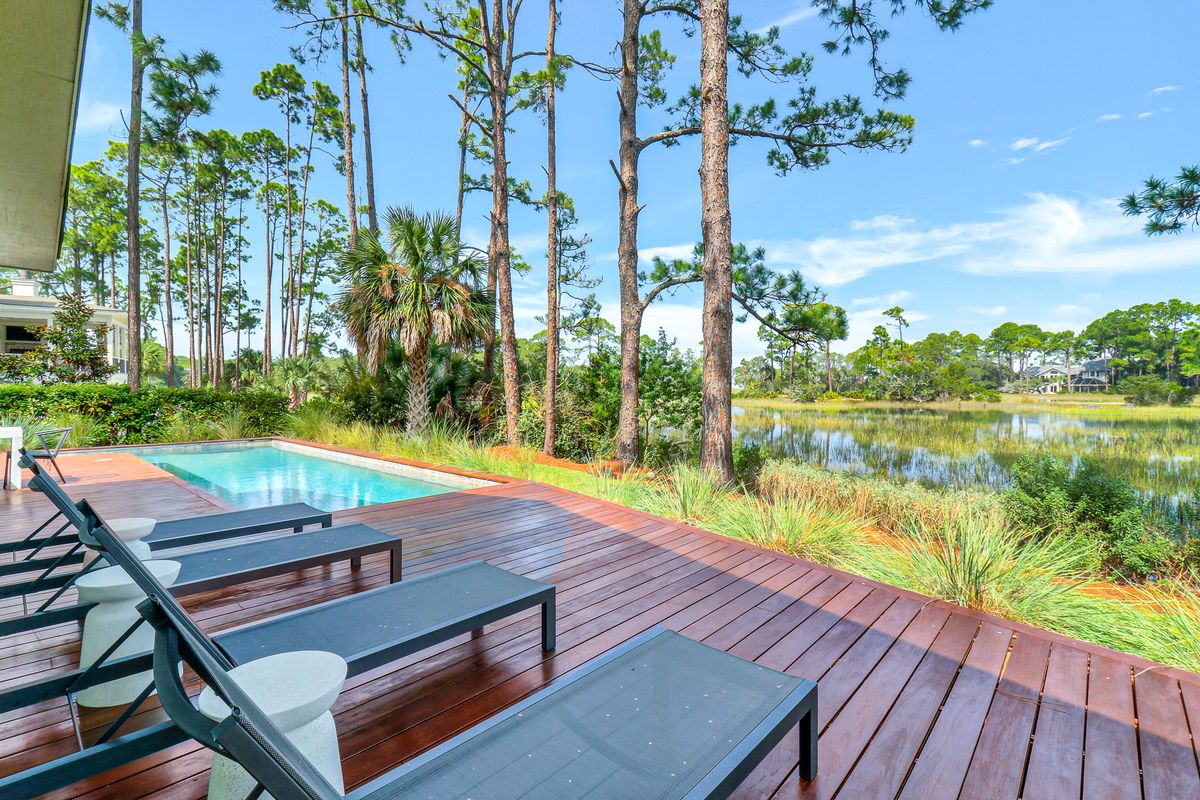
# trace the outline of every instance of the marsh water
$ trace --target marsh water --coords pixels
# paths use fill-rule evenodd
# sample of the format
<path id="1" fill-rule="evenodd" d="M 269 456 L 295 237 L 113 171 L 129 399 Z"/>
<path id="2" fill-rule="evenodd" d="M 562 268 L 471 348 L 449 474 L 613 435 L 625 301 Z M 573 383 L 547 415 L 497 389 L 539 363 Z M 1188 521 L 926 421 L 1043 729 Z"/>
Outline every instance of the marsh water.
<path id="1" fill-rule="evenodd" d="M 984 407 L 825 406 L 773 408 L 735 406 L 734 431 L 743 443 L 760 445 L 769 455 L 794 458 L 825 467 L 959 488 L 984 487 L 1000 489 L 1009 485 L 1009 467 L 1023 453 L 1040 449 L 1066 458 L 1092 457 L 1102 462 L 1112 473 L 1121 476 L 1156 505 L 1172 505 L 1200 490 L 1200 413 L 1179 412 L 1159 414 L 1134 410 L 1080 407 L 1076 409 Z"/>

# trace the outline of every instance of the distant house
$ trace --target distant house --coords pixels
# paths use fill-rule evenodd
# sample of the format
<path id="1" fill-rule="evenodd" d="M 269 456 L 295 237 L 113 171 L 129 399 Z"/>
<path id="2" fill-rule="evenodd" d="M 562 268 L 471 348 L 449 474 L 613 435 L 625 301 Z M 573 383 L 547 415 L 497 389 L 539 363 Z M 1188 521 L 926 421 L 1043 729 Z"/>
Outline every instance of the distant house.
<path id="1" fill-rule="evenodd" d="M 58 304 L 56 298 L 39 296 L 37 281 L 30 278 L 12 278 L 8 294 L 0 294 L 0 353 L 24 353 L 42 345 L 31 328 L 52 324 Z M 106 342 L 110 363 L 118 368 L 110 378 L 110 382 L 122 383 L 127 380 L 128 329 L 126 312 L 115 308 L 95 307 L 92 319 L 92 326 L 108 325 Z"/>
<path id="2" fill-rule="evenodd" d="M 1070 391 L 1085 392 L 1102 391 L 1109 388 L 1109 359 L 1098 359 L 1070 366 Z M 1019 376 L 1024 380 L 1039 380 L 1042 382 L 1031 392 L 1042 394 L 1053 394 L 1062 392 L 1067 390 L 1068 369 L 1062 364 L 1051 363 L 1028 367 Z"/>

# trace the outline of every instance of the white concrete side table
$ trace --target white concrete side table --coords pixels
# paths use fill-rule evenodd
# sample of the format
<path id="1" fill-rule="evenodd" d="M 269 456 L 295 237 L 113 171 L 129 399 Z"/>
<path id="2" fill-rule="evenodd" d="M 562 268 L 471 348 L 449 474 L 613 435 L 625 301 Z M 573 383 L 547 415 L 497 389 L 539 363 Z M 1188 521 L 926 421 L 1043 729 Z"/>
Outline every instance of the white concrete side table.
<path id="1" fill-rule="evenodd" d="M 87 613 L 84 621 L 80 657 L 81 669 L 90 666 L 136 621 L 141 619 L 135 606 L 146 597 L 140 587 L 117 565 L 86 573 L 75 582 L 80 602 L 98 604 Z M 152 671 L 147 671 L 84 689 L 77 694 L 77 703 L 87 707 L 106 707 L 130 704 L 152 680 Z M 115 651 L 109 659 L 146 652 L 153 649 L 154 633 L 150 625 L 143 622 Z M 178 578 L 181 565 L 176 561 L 152 560 L 145 562 L 146 568 L 167 588 Z"/>
<path id="2" fill-rule="evenodd" d="M 11 457 L 9 464 L 10 473 L 8 477 L 8 486 L 18 490 L 22 488 L 22 472 L 18 462 L 19 452 L 23 445 L 23 429 L 19 427 L 0 427 L 0 440 L 8 440 Z M 4 481 L 0 481 L 1 486 Z"/>
<path id="3" fill-rule="evenodd" d="M 339 793 L 345 792 L 335 724 L 330 710 L 342 688 L 347 674 L 347 662 L 336 654 L 320 651 L 295 651 L 272 655 L 237 666 L 229 673 L 236 683 L 289 739 Z M 208 794 L 209 800 L 242 800 L 257 784 L 238 764 L 220 755 L 214 755 Z M 229 707 L 207 686 L 199 696 L 198 709 L 216 722 L 230 715 Z"/>
<path id="4" fill-rule="evenodd" d="M 125 543 L 136 557 L 143 561 L 149 561 L 152 557 L 151 550 L 148 544 L 142 540 L 153 532 L 157 519 L 145 517 L 130 517 L 105 520 L 106 526 L 115 537 Z M 100 555 L 89 548 L 85 554 L 83 564 L 88 564 Z"/>

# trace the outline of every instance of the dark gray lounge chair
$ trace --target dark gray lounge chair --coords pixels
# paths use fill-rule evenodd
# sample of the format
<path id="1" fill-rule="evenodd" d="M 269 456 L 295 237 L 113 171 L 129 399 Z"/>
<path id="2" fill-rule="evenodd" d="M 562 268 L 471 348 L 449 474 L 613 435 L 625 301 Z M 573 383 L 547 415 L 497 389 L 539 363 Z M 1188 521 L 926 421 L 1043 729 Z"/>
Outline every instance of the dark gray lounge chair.
<path id="1" fill-rule="evenodd" d="M 391 581 L 401 579 L 401 540 L 361 524 L 351 524 L 312 531 L 289 534 L 269 539 L 221 546 L 208 550 L 172 556 L 181 566 L 179 577 L 170 590 L 178 597 L 347 560 L 357 567 L 365 555 L 386 552 L 391 556 Z M 33 464 L 31 486 L 45 494 L 77 532 L 77 542 L 66 554 L 0 565 L 0 577 L 37 571 L 37 575 L 29 579 L 0 585 L 0 598 L 22 596 L 53 589 L 55 594 L 41 601 L 36 610 L 21 617 L 0 621 L 0 636 L 32 630 L 83 618 L 91 606 L 87 604 L 51 607 L 77 578 L 91 569 L 108 565 L 107 557 L 97 559 L 82 570 L 66 573 L 60 571 L 62 567 L 82 560 L 84 545 L 104 552 L 91 533 L 100 518 L 85 500 L 74 503 L 58 485 Z M 29 456 L 22 456 L 24 466 Z"/>
<path id="2" fill-rule="evenodd" d="M 335 652 L 346 659 L 350 677 L 529 609 L 541 607 L 542 648 L 549 651 L 555 648 L 555 587 L 519 576 L 482 562 L 472 562 L 316 605 L 215 635 L 214 639 L 225 663 L 231 665 L 258 657 L 293 650 L 317 649 Z M 0 780 L 0 798 L 34 797 L 170 746 L 188 737 L 172 722 L 158 723 L 129 734 L 115 735 L 141 703 L 135 702 L 101 735 L 99 743 L 71 755 Z M 115 659 L 0 692 L 0 713 L 76 693 L 85 688 L 150 669 L 153 657 L 148 653 Z M 148 595 L 155 595 L 180 618 L 191 620 L 169 591 L 165 589 L 121 541 L 110 535 L 98 515 L 92 533 L 109 558 L 128 573 Z"/>
<path id="3" fill-rule="evenodd" d="M 291 530 L 298 533 L 309 525 L 332 526 L 332 514 L 305 503 L 285 504 L 202 515 L 158 522 L 150 535 L 144 539 L 153 552 L 204 544 L 268 532 Z M 21 541 L 0 544 L 0 553 L 16 553 L 28 551 L 22 560 L 31 561 L 44 549 L 57 545 L 70 545 L 79 541 L 69 521 L 63 520 L 55 531 L 48 535 L 42 535 L 64 516 L 58 511 Z M 41 472 L 31 452 L 21 449 L 21 465 L 36 475 Z M 78 559 L 65 563 L 79 563 Z"/>
<path id="4" fill-rule="evenodd" d="M 65 483 L 65 477 L 56 461 L 59 454 L 73 428 L 68 427 L 64 428 L 50 429 L 34 432 L 33 436 L 38 440 L 40 447 L 32 449 L 24 448 L 20 451 L 34 459 L 48 460 L 58 474 L 60 479 Z M 4 488 L 8 488 L 8 478 L 12 455 L 11 450 L 6 452 L 6 459 L 4 475 Z"/>
<path id="5" fill-rule="evenodd" d="M 347 795 L 354 800 L 437 798 L 441 800 L 570 800 L 592 798 L 716 799 L 728 797 L 788 732 L 799 726 L 801 778 L 812 781 L 817 767 L 816 684 L 754 664 L 658 627 L 587 663 L 516 705 Z M 177 725 L 196 741 L 237 762 L 276 800 L 334 800 L 342 798 L 227 674 L 231 666 L 218 647 L 159 595 L 151 595 L 139 609 L 157 627 L 153 675 L 164 708 Z M 217 724 L 193 707 L 180 678 L 180 660 L 189 664 L 233 711 Z"/>

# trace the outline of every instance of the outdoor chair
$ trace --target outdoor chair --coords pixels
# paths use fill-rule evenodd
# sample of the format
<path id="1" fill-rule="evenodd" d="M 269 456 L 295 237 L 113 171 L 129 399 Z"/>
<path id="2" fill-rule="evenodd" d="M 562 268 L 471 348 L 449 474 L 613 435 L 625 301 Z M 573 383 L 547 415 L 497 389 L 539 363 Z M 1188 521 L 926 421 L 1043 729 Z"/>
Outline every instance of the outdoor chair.
<path id="1" fill-rule="evenodd" d="M 332 524 L 332 514 L 305 503 L 285 504 L 210 514 L 157 522 L 151 534 L 143 539 L 153 552 L 211 543 L 233 538 L 285 530 L 299 532 L 309 525 L 320 525 L 328 529 Z M 78 541 L 71 524 L 59 510 L 19 542 L 0 544 L 0 554 L 29 551 L 25 559 L 33 558 L 44 548 Z M 20 465 L 37 473 L 37 464 L 31 459 L 25 459 Z M 60 526 L 48 535 L 42 535 L 58 521 Z"/>
<path id="2" fill-rule="evenodd" d="M 401 798 L 437 798 L 441 800 L 582 800 L 586 798 L 649 798 L 689 800 L 727 798 L 789 732 L 799 727 L 800 778 L 810 782 L 817 770 L 817 685 L 758 665 L 657 627 L 588 662 L 515 705 L 344 796 L 353 800 L 397 800 Z M 229 675 L 230 661 L 165 595 L 152 594 L 138 608 L 155 627 L 154 677 L 164 710 L 189 737 L 242 766 L 256 784 L 249 797 L 267 793 L 278 800 L 336 800 L 343 797 Z M 224 704 L 230 716 L 216 722 L 193 706 L 181 679 L 181 661 L 191 667 Z"/>
<path id="3" fill-rule="evenodd" d="M 270 655 L 301 650 L 320 650 L 334 653 L 345 660 L 351 677 L 530 609 L 541 608 L 541 646 L 546 652 L 555 648 L 555 588 L 479 561 L 463 564 L 290 612 L 220 633 L 205 641 L 231 666 Z M 138 700 L 128 706 L 92 746 L 34 768 L 0 779 L 0 798 L 35 797 L 181 742 L 188 736 L 170 720 L 149 725 L 131 733 L 119 733 L 155 687 L 149 684 Z M 0 693 L 0 713 L 65 697 L 69 700 L 84 689 L 147 671 L 153 666 L 152 654 L 148 652 L 99 660 L 91 666 L 54 675 Z M 71 503 L 62 511 L 103 550 L 107 559 L 124 569 L 142 591 L 170 608 L 174 616 L 196 627 L 171 593 L 124 543 L 109 532 L 102 518 L 93 512 L 94 525 Z"/>
<path id="4" fill-rule="evenodd" d="M 172 555 L 172 560 L 180 563 L 180 574 L 170 590 L 179 597 L 347 560 L 357 569 L 364 555 L 389 553 L 391 582 L 400 581 L 402 566 L 402 540 L 356 523 Z M 20 463 L 32 471 L 31 488 L 44 494 L 76 532 L 71 546 L 65 553 L 25 559 L 0 566 L 0 578 L 36 571 L 34 576 L 18 582 L 0 584 L 0 599 L 19 596 L 25 601 L 35 593 L 54 590 L 34 611 L 12 619 L 0 620 L 0 636 L 23 632 L 83 618 L 93 605 L 81 603 L 53 608 L 54 603 L 85 574 L 110 565 L 105 549 L 92 535 L 101 518 L 84 499 L 76 503 L 25 454 Z M 82 562 L 87 547 L 101 554 L 80 570 L 65 573 L 62 569 Z"/>
<path id="5" fill-rule="evenodd" d="M 61 481 L 65 483 L 65 477 L 56 461 L 66 440 L 72 431 L 70 427 L 33 432 L 33 435 L 40 444 L 39 448 L 21 450 L 35 459 L 48 460 L 58 474 Z M 9 486 L 9 474 L 11 467 L 12 454 L 10 449 L 5 455 L 4 486 L 6 490 Z"/>

